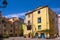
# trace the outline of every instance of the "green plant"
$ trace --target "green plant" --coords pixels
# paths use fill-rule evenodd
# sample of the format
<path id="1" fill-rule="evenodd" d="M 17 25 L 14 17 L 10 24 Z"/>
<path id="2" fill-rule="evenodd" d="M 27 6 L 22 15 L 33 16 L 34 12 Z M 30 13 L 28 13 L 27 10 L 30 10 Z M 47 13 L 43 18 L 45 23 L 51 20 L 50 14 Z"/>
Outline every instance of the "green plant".
<path id="1" fill-rule="evenodd" d="M 35 33 L 31 32 L 29 33 L 30 37 L 33 37 L 35 35 L 33 34 Z"/>
<path id="2" fill-rule="evenodd" d="M 8 32 L 4 33 L 3 36 L 4 38 L 8 38 L 9 36 Z"/>
<path id="3" fill-rule="evenodd" d="M 10 36 L 6 34 L 3 35 L 4 38 L 8 38 Z"/>
<path id="4" fill-rule="evenodd" d="M 49 32 L 49 30 L 47 28 L 46 30 L 42 30 L 42 32 Z"/>
<path id="5" fill-rule="evenodd" d="M 23 28 L 23 24 L 21 24 L 20 27 L 20 36 L 23 36 L 24 31 Z"/>

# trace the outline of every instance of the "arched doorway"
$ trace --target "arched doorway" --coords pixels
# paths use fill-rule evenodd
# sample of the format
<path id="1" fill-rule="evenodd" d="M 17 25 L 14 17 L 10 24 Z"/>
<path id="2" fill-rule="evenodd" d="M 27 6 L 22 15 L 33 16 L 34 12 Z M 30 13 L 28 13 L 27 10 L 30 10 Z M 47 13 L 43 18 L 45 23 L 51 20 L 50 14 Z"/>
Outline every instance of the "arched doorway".
<path id="1" fill-rule="evenodd" d="M 41 38 L 45 38 L 45 34 L 43 33 L 41 33 Z"/>
<path id="2" fill-rule="evenodd" d="M 38 38 L 38 33 L 35 33 L 35 37 Z"/>

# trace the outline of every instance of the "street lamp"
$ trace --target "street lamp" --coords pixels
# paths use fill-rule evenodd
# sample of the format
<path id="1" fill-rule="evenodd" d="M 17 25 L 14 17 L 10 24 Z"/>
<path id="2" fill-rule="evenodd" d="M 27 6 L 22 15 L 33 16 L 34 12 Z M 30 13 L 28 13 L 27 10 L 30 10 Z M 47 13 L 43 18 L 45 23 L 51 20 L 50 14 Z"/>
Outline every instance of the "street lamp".
<path id="1" fill-rule="evenodd" d="M 8 4 L 6 0 L 5 0 L 2 2 L 3 6 L 0 6 L 0 8 L 6 8 L 7 4 Z"/>

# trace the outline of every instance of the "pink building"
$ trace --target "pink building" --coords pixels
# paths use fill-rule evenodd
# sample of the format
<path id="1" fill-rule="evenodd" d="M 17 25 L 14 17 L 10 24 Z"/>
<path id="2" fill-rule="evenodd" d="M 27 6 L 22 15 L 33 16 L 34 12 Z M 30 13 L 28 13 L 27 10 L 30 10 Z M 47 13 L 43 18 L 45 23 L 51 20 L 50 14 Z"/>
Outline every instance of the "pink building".
<path id="1" fill-rule="evenodd" d="M 58 32 L 58 36 L 60 36 L 60 14 L 58 14 L 57 17 L 57 22 Z"/>

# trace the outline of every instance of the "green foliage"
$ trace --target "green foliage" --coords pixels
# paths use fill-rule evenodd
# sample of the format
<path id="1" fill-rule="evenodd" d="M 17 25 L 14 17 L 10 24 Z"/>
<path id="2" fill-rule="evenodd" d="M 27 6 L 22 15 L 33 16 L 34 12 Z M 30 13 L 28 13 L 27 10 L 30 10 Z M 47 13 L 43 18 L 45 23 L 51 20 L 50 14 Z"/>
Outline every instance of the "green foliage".
<path id="1" fill-rule="evenodd" d="M 9 36 L 8 32 L 4 33 L 3 36 L 4 38 L 8 38 Z"/>
<path id="2" fill-rule="evenodd" d="M 35 33 L 31 32 L 28 34 L 33 37 L 35 35 L 33 34 Z"/>
<path id="3" fill-rule="evenodd" d="M 51 30 L 45 29 L 47 30 L 43 30 L 40 32 L 49 32 Z"/>
<path id="4" fill-rule="evenodd" d="M 40 32 L 44 32 L 52 34 L 53 32 L 53 34 L 56 33 L 53 29 L 45 29 L 47 30 L 43 30 Z"/>
<path id="5" fill-rule="evenodd" d="M 4 38 L 8 38 L 10 36 L 6 34 L 3 35 Z"/>
<path id="6" fill-rule="evenodd" d="M 24 31 L 23 28 L 23 24 L 21 24 L 20 27 L 20 36 L 23 36 Z"/>

